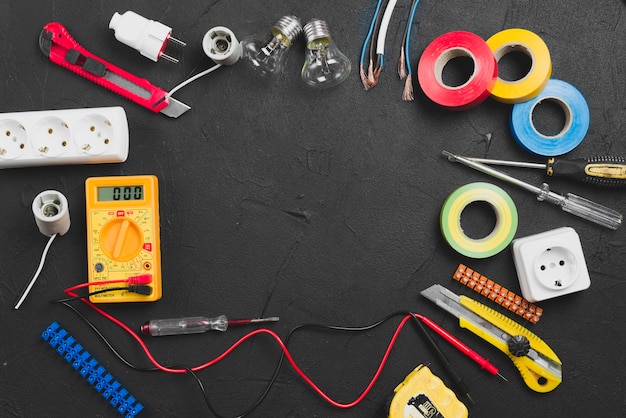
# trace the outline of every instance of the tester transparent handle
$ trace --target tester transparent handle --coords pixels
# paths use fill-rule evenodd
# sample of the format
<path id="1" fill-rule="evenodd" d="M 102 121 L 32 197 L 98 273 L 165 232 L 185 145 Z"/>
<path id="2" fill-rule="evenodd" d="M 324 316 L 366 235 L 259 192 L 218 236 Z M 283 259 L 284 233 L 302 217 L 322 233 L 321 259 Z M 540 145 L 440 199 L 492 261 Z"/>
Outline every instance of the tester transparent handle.
<path id="1" fill-rule="evenodd" d="M 590 221 L 603 226 L 614 230 L 618 229 L 622 222 L 623 217 L 621 213 L 576 195 L 567 192 L 567 198 L 562 201 L 561 204 L 563 210 Z"/>
<path id="2" fill-rule="evenodd" d="M 183 334 L 202 333 L 211 330 L 225 331 L 228 326 L 228 322 L 226 316 L 222 315 L 214 318 L 200 317 L 194 317 L 151 320 L 143 324 L 141 328 L 143 333 L 153 336 L 180 335 Z"/>

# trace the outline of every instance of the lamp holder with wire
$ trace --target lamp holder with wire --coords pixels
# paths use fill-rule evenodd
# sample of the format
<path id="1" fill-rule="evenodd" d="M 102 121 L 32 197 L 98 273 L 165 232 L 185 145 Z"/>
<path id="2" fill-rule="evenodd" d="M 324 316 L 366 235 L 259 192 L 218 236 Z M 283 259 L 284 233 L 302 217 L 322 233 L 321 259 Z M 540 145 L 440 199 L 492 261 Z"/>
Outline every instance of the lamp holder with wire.
<path id="1" fill-rule="evenodd" d="M 71 223 L 68 203 L 66 197 L 61 193 L 55 190 L 45 190 L 36 196 L 32 204 L 32 209 L 39 231 L 44 235 L 50 237 L 44 249 L 37 269 L 14 308 L 17 310 L 21 305 L 34 285 L 43 268 L 48 251 L 57 235 L 63 235 L 67 233 L 70 228 Z"/>

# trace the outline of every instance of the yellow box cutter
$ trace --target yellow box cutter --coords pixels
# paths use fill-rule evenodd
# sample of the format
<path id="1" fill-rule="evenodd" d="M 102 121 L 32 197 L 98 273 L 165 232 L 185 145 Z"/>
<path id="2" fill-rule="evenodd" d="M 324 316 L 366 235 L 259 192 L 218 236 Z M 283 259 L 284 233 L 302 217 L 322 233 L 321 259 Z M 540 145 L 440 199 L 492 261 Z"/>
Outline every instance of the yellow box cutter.
<path id="1" fill-rule="evenodd" d="M 468 297 L 457 295 L 441 285 L 434 285 L 421 292 L 422 295 L 458 318 L 460 326 L 469 330 L 506 354 L 513 362 L 518 369 L 525 383 L 534 391 L 544 393 L 554 390 L 562 381 L 561 361 L 551 348 L 541 339 L 533 333 L 516 322 L 488 307 Z"/>

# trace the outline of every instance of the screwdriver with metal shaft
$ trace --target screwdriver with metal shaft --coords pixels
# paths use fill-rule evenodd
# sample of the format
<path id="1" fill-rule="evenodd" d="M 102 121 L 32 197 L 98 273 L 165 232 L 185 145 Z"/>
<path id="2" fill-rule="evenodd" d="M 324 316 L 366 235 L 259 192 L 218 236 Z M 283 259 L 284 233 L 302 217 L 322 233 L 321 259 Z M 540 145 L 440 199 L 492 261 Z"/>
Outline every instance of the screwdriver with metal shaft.
<path id="1" fill-rule="evenodd" d="M 236 326 L 267 322 L 274 322 L 279 321 L 278 317 L 261 318 L 241 319 L 229 320 L 224 314 L 214 318 L 200 317 L 192 317 L 165 319 L 159 319 L 147 321 L 140 327 L 143 334 L 153 336 L 160 336 L 190 334 L 195 333 L 203 333 L 210 330 L 222 331 L 226 331 L 229 326 Z"/>
<path id="2" fill-rule="evenodd" d="M 509 182 L 535 194 L 539 201 L 547 201 L 561 207 L 565 211 L 605 227 L 612 229 L 618 229 L 622 222 L 623 216 L 618 212 L 606 207 L 576 195 L 569 193 L 565 196 L 550 191 L 547 183 L 543 183 L 541 188 L 520 180 L 494 169 L 487 165 L 456 155 L 444 150 L 443 154 L 448 157 L 449 161 L 458 162 L 502 180 Z"/>
<path id="3" fill-rule="evenodd" d="M 598 156 L 578 159 L 562 159 L 553 157 L 548 159 L 546 164 L 538 163 L 511 161 L 469 157 L 464 157 L 469 160 L 485 164 L 538 169 L 543 169 L 548 176 L 569 178 L 597 185 L 608 186 L 626 186 L 626 159 L 622 157 L 608 156 Z"/>

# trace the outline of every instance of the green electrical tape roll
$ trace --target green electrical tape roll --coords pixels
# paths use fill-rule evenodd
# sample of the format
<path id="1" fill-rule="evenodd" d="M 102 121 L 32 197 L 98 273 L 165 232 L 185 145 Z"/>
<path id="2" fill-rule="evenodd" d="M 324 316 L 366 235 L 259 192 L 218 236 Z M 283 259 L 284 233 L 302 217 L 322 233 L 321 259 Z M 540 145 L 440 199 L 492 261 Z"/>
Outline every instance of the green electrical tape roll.
<path id="1" fill-rule="evenodd" d="M 512 240 L 516 232 L 518 221 L 518 216 L 516 208 L 510 196 L 502 189 L 490 183 L 476 182 L 460 187 L 448 196 L 443 205 L 440 218 L 441 231 L 448 244 L 460 254 L 473 258 L 486 258 L 501 252 Z M 468 237 L 464 232 L 461 226 L 461 214 L 468 205 L 475 202 L 486 202 L 491 206 L 496 215 L 496 223 L 493 231 L 483 238 L 475 239 Z"/>

